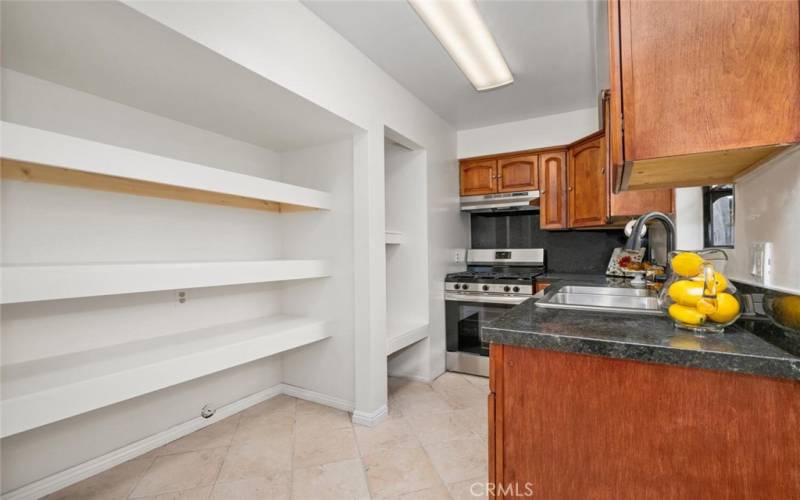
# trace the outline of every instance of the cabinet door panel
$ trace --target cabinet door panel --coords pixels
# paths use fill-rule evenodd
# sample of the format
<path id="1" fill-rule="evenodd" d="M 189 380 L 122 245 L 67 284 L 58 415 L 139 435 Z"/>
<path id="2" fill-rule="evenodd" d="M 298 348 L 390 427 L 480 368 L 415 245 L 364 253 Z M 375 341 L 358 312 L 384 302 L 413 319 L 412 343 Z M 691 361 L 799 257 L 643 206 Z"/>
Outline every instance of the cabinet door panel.
<path id="1" fill-rule="evenodd" d="M 615 194 L 611 194 L 610 205 L 610 217 L 638 216 L 651 211 L 658 211 L 666 213 L 674 213 L 674 189 L 660 189 L 658 190 L 642 190 L 623 192 Z"/>
<path id="2" fill-rule="evenodd" d="M 547 153 L 541 154 L 540 177 L 540 229 L 562 229 L 567 227 L 567 177 L 566 152 Z"/>
<path id="3" fill-rule="evenodd" d="M 800 383 L 793 381 L 733 373 L 518 347 L 502 346 L 502 357 L 490 361 L 505 366 L 491 372 L 491 377 L 501 377 L 503 390 L 495 394 L 495 407 L 504 411 L 503 435 L 495 435 L 495 454 L 506 461 L 495 473 L 505 484 L 522 489 L 531 482 L 536 494 L 531 498 L 628 500 L 649 499 L 799 499 L 800 441 L 796 428 L 800 419 Z"/>
<path id="4" fill-rule="evenodd" d="M 605 167 L 606 159 L 604 146 L 605 142 L 602 137 L 576 145 L 570 150 L 568 174 L 568 219 L 569 227 L 584 227 L 601 226 L 606 224 L 607 195 L 606 172 Z"/>
<path id="5" fill-rule="evenodd" d="M 473 161 L 462 162 L 460 166 L 460 176 L 461 196 L 467 196 L 488 194 L 496 192 L 497 188 L 496 182 L 497 170 L 497 160 L 477 160 Z"/>
<path id="6" fill-rule="evenodd" d="M 538 175 L 538 163 L 539 159 L 538 155 L 527 155 L 517 157 L 505 158 L 498 161 L 498 192 L 507 192 L 537 190 L 539 186 Z"/>
<path id="7" fill-rule="evenodd" d="M 681 1 L 640 1 L 622 0 L 619 4 L 622 92 L 625 161 L 631 161 L 800 141 L 800 1 L 751 1 L 729 2 Z"/>

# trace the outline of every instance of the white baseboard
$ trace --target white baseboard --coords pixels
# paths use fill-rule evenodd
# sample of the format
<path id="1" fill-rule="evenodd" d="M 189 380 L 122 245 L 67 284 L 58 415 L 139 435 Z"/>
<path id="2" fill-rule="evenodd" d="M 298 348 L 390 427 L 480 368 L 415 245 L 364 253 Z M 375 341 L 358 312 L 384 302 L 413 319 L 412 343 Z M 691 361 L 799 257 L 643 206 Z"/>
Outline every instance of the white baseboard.
<path id="1" fill-rule="evenodd" d="M 198 417 L 118 449 L 96 458 L 21 487 L 2 495 L 2 500 L 34 500 L 69 486 L 141 455 L 250 407 L 280 394 L 284 394 L 346 411 L 353 411 L 353 402 L 295 386 L 281 383 L 241 399 L 217 409 L 213 417 L 206 419 Z M 386 407 L 382 407 L 385 415 L 373 417 L 376 423 L 385 416 Z"/>
<path id="2" fill-rule="evenodd" d="M 383 405 L 377 410 L 371 413 L 359 411 L 353 411 L 352 422 L 356 424 L 365 426 L 372 427 L 378 424 L 386 418 L 388 414 L 388 409 L 387 405 Z"/>
<path id="3" fill-rule="evenodd" d="M 326 395 L 325 394 L 288 384 L 280 384 L 282 393 L 290 396 L 331 407 L 352 413 L 355 404 L 351 401 Z"/>
<path id="4" fill-rule="evenodd" d="M 438 376 L 431 378 L 426 377 L 422 375 L 414 374 L 394 373 L 389 375 L 390 377 L 395 378 L 412 380 L 425 383 L 430 383 L 438 377 Z"/>

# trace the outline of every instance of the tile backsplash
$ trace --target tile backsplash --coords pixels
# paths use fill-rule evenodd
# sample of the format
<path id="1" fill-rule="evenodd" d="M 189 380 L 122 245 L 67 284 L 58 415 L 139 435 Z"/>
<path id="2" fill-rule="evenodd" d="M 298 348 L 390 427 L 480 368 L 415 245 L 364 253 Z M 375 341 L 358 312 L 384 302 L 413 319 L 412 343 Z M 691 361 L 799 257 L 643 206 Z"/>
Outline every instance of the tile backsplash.
<path id="1" fill-rule="evenodd" d="M 544 231 L 539 228 L 539 212 L 523 212 L 525 213 L 471 214 L 471 244 L 474 249 L 495 248 L 545 248 L 548 272 L 602 273 L 605 271 L 613 249 L 624 245 L 627 239 L 621 229 L 607 230 L 586 230 Z"/>

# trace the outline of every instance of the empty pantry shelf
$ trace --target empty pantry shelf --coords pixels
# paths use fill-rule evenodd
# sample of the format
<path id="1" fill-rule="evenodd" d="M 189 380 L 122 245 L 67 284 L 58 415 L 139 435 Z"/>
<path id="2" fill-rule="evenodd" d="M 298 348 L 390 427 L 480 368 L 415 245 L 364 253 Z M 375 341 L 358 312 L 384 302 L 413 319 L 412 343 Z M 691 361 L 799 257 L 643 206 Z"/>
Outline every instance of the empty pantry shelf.
<path id="1" fill-rule="evenodd" d="M 0 303 L 4 304 L 159 291 L 314 278 L 330 276 L 330 262 L 323 260 L 266 260 L 260 261 L 141 263 L 119 263 L 56 265 L 11 265 L 0 267 L 1 275 Z"/>
<path id="2" fill-rule="evenodd" d="M 0 437 L 8 436 L 113 404 L 249 362 L 322 340 L 330 336 L 325 321 L 299 317 L 279 315 L 232 323 L 82 352 L 9 365 L 2 367 L 2 389 Z"/>
<path id="3" fill-rule="evenodd" d="M 410 345 L 428 337 L 428 324 L 423 322 L 410 322 L 390 321 L 387 325 L 387 355 L 390 355 Z"/>
<path id="4" fill-rule="evenodd" d="M 7 122 L 0 122 L 3 139 L 1 170 L 4 179 L 43 183 L 153 197 L 277 212 L 321 209 L 330 210 L 332 197 L 330 193 L 179 160 Z"/>

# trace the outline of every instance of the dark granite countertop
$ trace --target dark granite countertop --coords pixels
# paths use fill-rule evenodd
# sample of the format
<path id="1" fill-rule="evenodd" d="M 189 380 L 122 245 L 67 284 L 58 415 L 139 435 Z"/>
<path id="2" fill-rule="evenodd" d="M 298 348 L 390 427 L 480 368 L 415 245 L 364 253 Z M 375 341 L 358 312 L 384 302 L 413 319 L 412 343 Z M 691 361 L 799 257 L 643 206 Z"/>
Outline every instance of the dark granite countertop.
<path id="1" fill-rule="evenodd" d="M 651 316 L 543 308 L 535 306 L 536 299 L 530 299 L 482 328 L 481 340 L 502 344 L 565 352 L 569 352 L 699 368 L 752 374 L 800 381 L 800 358 L 773 345 L 737 325 L 726 328 L 725 334 L 698 334 L 676 328 L 666 316 Z"/>

